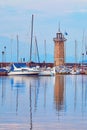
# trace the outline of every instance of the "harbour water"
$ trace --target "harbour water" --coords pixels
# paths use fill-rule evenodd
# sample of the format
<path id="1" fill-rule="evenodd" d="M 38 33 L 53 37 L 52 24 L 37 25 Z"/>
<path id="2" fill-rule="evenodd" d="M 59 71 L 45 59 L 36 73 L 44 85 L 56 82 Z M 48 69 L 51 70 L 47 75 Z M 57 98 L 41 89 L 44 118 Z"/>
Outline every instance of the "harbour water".
<path id="1" fill-rule="evenodd" d="M 9 76 L 5 77 L 0 77 L 0 130 L 78 130 L 86 130 L 87 128 L 87 76 L 85 75 L 57 75 L 59 76 L 47 77 L 34 77 L 15 76 L 13 77 Z"/>

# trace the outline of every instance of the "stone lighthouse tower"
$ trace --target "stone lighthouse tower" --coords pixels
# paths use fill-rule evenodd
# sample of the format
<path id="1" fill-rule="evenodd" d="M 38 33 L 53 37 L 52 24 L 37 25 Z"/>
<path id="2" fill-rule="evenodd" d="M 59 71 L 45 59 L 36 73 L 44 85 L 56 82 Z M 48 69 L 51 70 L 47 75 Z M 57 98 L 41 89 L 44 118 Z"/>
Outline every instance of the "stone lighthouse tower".
<path id="1" fill-rule="evenodd" d="M 64 48 L 64 42 L 67 40 L 63 37 L 65 36 L 60 32 L 60 27 L 58 33 L 56 33 L 56 37 L 54 38 L 53 38 L 55 46 L 54 44 L 54 66 L 57 66 L 64 65 L 64 64 L 65 60 L 64 62 L 65 56 L 65 48 L 64 50 L 65 46 Z"/>

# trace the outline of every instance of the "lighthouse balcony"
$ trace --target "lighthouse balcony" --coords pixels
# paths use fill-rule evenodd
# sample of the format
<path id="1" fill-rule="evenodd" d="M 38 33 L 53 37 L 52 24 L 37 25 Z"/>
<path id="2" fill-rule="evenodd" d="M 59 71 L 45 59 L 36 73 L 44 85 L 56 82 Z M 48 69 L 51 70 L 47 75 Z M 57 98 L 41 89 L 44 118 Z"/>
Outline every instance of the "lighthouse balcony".
<path id="1" fill-rule="evenodd" d="M 53 38 L 54 42 L 63 42 L 67 40 L 64 38 L 54 38 L 54 40 Z"/>

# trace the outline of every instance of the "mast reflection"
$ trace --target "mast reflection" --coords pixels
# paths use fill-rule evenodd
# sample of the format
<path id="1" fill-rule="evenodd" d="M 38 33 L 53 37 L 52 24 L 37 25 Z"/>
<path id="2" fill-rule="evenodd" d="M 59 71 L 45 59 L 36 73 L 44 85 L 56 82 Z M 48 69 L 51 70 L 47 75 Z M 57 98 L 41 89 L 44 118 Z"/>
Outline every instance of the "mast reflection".
<path id="1" fill-rule="evenodd" d="M 6 84 L 4 81 L 5 80 L 2 76 L 2 97 L 1 95 L 2 99 L 2 105 L 4 105 L 6 93 L 6 86 L 5 88 Z"/>
<path id="2" fill-rule="evenodd" d="M 32 130 L 32 99 L 31 95 L 32 97 L 31 88 L 31 82 L 29 88 L 29 92 L 30 98 L 29 96 L 30 102 L 30 130 Z"/>
<path id="3" fill-rule="evenodd" d="M 25 87 L 25 83 L 23 79 L 23 77 L 21 77 L 17 76 L 17 77 L 14 76 L 9 78 L 11 78 L 11 86 L 12 90 L 15 90 L 16 92 L 15 98 L 16 100 L 16 105 L 15 103 L 16 109 L 16 116 L 18 114 L 19 100 L 19 93 L 21 90 L 21 88 Z"/>
<path id="4" fill-rule="evenodd" d="M 75 85 L 73 86 L 75 86 L 74 90 L 75 88 L 74 93 L 74 111 L 76 111 L 76 106 L 77 108 L 76 104 L 77 106 L 77 76 L 76 74 L 74 81 L 75 79 Z"/>

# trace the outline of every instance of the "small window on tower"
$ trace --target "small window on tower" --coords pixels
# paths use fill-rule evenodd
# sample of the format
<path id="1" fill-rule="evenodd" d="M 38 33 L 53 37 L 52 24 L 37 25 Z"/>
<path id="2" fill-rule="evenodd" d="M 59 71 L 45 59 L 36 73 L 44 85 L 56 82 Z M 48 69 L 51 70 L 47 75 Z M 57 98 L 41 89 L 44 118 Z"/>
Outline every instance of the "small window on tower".
<path id="1" fill-rule="evenodd" d="M 60 34 L 60 39 L 62 39 L 62 34 Z"/>

